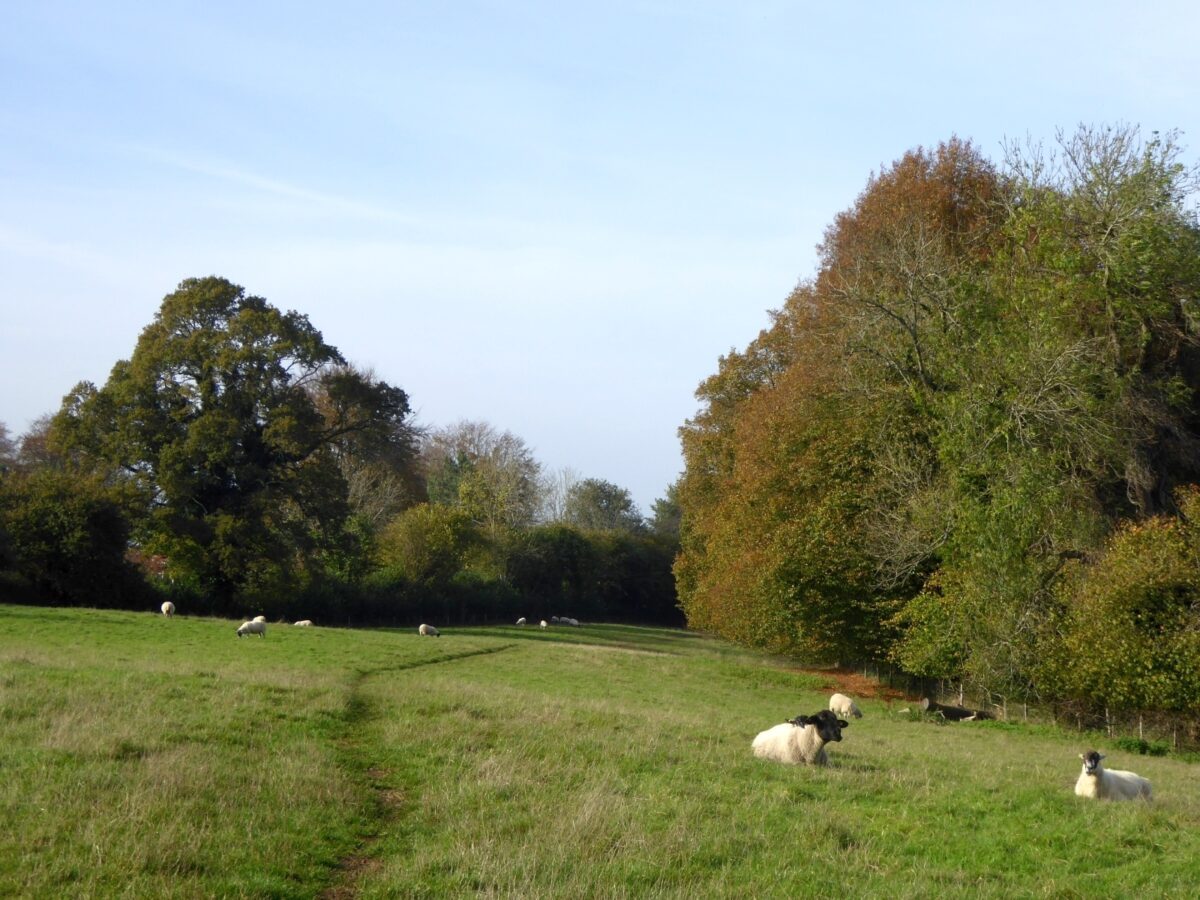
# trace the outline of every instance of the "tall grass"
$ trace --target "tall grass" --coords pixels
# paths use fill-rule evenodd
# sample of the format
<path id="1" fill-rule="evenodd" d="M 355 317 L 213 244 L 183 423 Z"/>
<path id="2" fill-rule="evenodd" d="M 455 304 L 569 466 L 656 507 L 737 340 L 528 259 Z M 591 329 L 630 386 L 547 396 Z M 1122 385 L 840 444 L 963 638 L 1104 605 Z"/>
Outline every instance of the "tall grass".
<path id="1" fill-rule="evenodd" d="M 506 628 L 452 630 L 436 641 L 407 632 L 269 628 L 267 639 L 235 639 L 232 621 L 0 606 L 0 821 L 0 895 L 71 896 L 663 897 L 856 896 L 1193 896 L 1200 879 L 1200 770 L 1174 758 L 1131 757 L 1100 741 L 1113 766 L 1133 768 L 1155 782 L 1154 804 L 1096 804 L 1073 797 L 1081 739 L 1048 727 L 979 723 L 939 726 L 894 713 L 867 699 L 824 769 L 786 767 L 752 758 L 748 744 L 756 731 L 825 703 L 819 680 L 718 642 L 678 631 L 610 626 L 549 630 Z"/>

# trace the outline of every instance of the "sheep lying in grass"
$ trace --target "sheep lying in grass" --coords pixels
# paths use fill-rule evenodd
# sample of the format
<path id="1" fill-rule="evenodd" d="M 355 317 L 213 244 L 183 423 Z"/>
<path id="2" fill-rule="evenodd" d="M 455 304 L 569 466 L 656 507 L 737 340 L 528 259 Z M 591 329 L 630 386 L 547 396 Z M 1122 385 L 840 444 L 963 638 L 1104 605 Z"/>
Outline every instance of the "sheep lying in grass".
<path id="1" fill-rule="evenodd" d="M 266 628 L 265 622 L 255 621 L 251 620 L 243 623 L 237 630 L 237 635 L 239 638 L 245 635 L 252 634 L 257 634 L 261 637 L 265 638 Z"/>
<path id="2" fill-rule="evenodd" d="M 161 606 L 161 611 L 164 616 L 171 617 L 175 614 L 176 607 L 174 603 L 170 601 L 165 601 Z"/>
<path id="3" fill-rule="evenodd" d="M 848 727 L 848 722 L 838 719 L 830 710 L 823 710 L 811 716 L 800 716 L 758 734 L 751 745 L 755 756 L 788 764 L 807 764 L 824 766 L 829 763 L 824 747 L 826 743 L 841 740 L 841 729 Z"/>
<path id="4" fill-rule="evenodd" d="M 830 697 L 829 706 L 829 710 L 839 716 L 852 716 L 856 718 L 862 718 L 862 713 L 850 697 L 840 693 L 836 693 Z"/>
<path id="5" fill-rule="evenodd" d="M 440 632 L 436 627 L 425 624 L 421 624 L 418 629 L 419 634 L 423 636 L 429 636 L 440 637 Z"/>
<path id="6" fill-rule="evenodd" d="M 295 621 L 294 627 L 313 627 L 313 621 L 308 619 L 303 620 Z"/>
<path id="7" fill-rule="evenodd" d="M 1140 798 L 1152 799 L 1151 784 L 1147 779 L 1130 771 L 1118 770 L 1105 770 L 1101 763 L 1104 756 L 1093 750 L 1079 755 L 1084 765 L 1075 786 L 1075 794 L 1082 797 L 1120 801 Z"/>

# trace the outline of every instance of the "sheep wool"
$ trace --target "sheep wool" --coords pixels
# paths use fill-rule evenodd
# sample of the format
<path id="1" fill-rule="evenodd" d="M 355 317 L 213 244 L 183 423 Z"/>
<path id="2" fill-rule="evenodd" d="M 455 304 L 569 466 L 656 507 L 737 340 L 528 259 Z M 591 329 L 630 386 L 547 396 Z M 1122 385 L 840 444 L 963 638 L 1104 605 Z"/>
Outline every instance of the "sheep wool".
<path id="1" fill-rule="evenodd" d="M 418 629 L 419 634 L 423 636 L 429 636 L 440 637 L 440 632 L 436 627 L 425 624 L 421 624 Z"/>
<path id="2" fill-rule="evenodd" d="M 308 619 L 303 620 L 295 621 L 294 627 L 313 627 L 313 621 Z"/>
<path id="3" fill-rule="evenodd" d="M 861 718 L 862 714 L 860 710 L 851 698 L 841 693 L 836 693 L 830 697 L 829 706 L 829 710 L 836 715 L 845 717 L 852 716 L 855 718 Z"/>
<path id="4" fill-rule="evenodd" d="M 1084 765 L 1075 786 L 1075 794 L 1084 798 L 1119 801 L 1143 798 L 1148 801 L 1152 799 L 1151 783 L 1145 778 L 1130 771 L 1105 769 L 1101 762 L 1104 756 L 1093 750 L 1079 755 Z"/>
<path id="5" fill-rule="evenodd" d="M 175 614 L 176 607 L 174 603 L 170 601 L 166 601 L 161 606 L 161 611 L 164 616 L 171 617 Z"/>
<path id="6" fill-rule="evenodd" d="M 265 624 L 267 620 L 265 616 L 261 615 L 253 617 L 252 621 Z"/>
<path id="7" fill-rule="evenodd" d="M 841 740 L 841 729 L 848 727 L 848 723 L 838 719 L 829 710 L 822 710 L 812 716 L 801 716 L 759 733 L 751 744 L 755 756 L 766 759 L 788 764 L 828 765 L 828 758 L 824 748 L 826 743 Z"/>
<path id="8" fill-rule="evenodd" d="M 518 626 L 522 626 L 526 625 L 527 621 L 526 617 L 521 617 L 514 623 Z"/>
<path id="9" fill-rule="evenodd" d="M 237 630 L 237 635 L 239 638 L 245 635 L 252 634 L 257 634 L 261 637 L 265 638 L 266 628 L 266 623 L 252 620 L 243 623 Z"/>

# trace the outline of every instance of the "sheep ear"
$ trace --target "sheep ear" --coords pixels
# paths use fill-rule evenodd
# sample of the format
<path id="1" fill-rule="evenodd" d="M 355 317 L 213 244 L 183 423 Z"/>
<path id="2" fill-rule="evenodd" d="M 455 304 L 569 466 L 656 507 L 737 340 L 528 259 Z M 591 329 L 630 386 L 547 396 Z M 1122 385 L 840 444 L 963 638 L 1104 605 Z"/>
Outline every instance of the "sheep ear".
<path id="1" fill-rule="evenodd" d="M 1103 754 L 1101 754 L 1097 753 L 1097 758 L 1101 760 L 1102 760 L 1107 757 Z"/>
<path id="2" fill-rule="evenodd" d="M 1082 761 L 1086 761 L 1087 757 L 1087 754 L 1083 753 L 1079 753 L 1079 757 Z"/>
<path id="3" fill-rule="evenodd" d="M 837 722 L 839 728 L 847 728 L 849 724 L 848 722 L 839 719 Z"/>

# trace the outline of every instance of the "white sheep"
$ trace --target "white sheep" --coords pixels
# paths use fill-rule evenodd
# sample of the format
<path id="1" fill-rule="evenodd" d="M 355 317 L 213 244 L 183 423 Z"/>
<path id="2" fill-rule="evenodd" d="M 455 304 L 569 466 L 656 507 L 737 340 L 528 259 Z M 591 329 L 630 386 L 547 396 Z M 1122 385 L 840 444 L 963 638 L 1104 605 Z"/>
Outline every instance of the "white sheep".
<path id="1" fill-rule="evenodd" d="M 863 714 L 850 697 L 840 693 L 836 693 L 830 697 L 829 706 L 829 710 L 839 716 L 861 718 Z"/>
<path id="2" fill-rule="evenodd" d="M 294 627 L 313 627 L 313 621 L 308 619 L 303 620 L 295 621 Z"/>
<path id="3" fill-rule="evenodd" d="M 251 621 L 264 624 L 268 621 L 264 615 L 259 615 L 254 617 Z"/>
<path id="4" fill-rule="evenodd" d="M 161 611 L 164 616 L 171 617 L 175 614 L 176 607 L 174 603 L 170 601 L 165 601 L 161 606 Z"/>
<path id="5" fill-rule="evenodd" d="M 1105 770 L 1101 763 L 1104 756 L 1093 750 L 1079 756 L 1084 765 L 1075 786 L 1075 794 L 1082 797 L 1117 801 L 1144 798 L 1148 801 L 1152 799 L 1151 784 L 1147 779 L 1130 771 L 1120 770 Z"/>
<path id="6" fill-rule="evenodd" d="M 257 634 L 261 637 L 265 638 L 266 630 L 266 626 L 265 622 L 251 620 L 243 623 L 237 630 L 237 635 L 239 638 L 248 634 Z"/>
<path id="7" fill-rule="evenodd" d="M 527 621 L 526 617 L 521 617 L 514 623 L 518 626 L 522 626 L 526 625 Z"/>
<path id="8" fill-rule="evenodd" d="M 579 622 L 577 619 L 569 617 L 565 617 L 560 620 L 560 623 L 575 627 L 579 627 Z"/>
<path id="9" fill-rule="evenodd" d="M 418 629 L 419 634 L 423 636 L 429 636 L 440 637 L 440 632 L 436 627 L 425 624 L 421 624 Z"/>
<path id="10" fill-rule="evenodd" d="M 829 763 L 824 747 L 826 743 L 841 740 L 841 729 L 848 727 L 848 722 L 838 719 L 828 710 L 822 710 L 812 716 L 800 716 L 758 734 L 752 744 L 754 755 L 758 757 L 789 764 L 805 764 L 825 766 Z"/>
<path id="11" fill-rule="evenodd" d="M 552 623 L 556 624 L 560 623 L 561 619 L 559 616 L 551 616 L 550 621 Z"/>
<path id="12" fill-rule="evenodd" d="M 548 624 L 546 620 L 542 619 L 544 620 L 540 620 L 539 624 L 540 628 L 544 629 L 548 628 Z"/>

